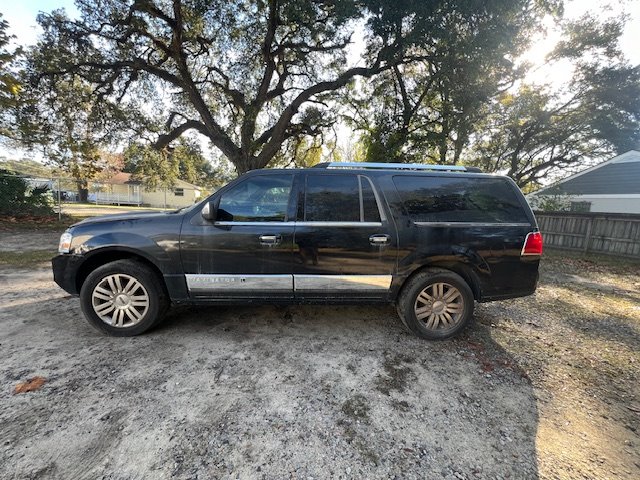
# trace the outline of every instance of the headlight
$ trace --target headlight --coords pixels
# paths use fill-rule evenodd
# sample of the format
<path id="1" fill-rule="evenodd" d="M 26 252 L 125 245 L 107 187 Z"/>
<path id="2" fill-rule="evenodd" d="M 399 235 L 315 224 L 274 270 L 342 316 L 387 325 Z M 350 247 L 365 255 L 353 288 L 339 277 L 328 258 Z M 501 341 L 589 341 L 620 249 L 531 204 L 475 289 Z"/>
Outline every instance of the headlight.
<path id="1" fill-rule="evenodd" d="M 58 250 L 59 253 L 69 253 L 70 251 L 72 239 L 73 238 L 72 234 L 68 232 L 64 232 L 61 236 L 60 238 Z"/>

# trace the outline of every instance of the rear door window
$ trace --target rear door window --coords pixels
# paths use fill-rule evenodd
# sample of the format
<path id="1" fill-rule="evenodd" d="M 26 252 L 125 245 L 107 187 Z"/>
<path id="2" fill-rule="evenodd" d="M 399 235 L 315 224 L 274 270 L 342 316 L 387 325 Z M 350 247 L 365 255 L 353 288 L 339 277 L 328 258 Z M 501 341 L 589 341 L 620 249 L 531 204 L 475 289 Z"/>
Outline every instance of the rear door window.
<path id="1" fill-rule="evenodd" d="M 373 189 L 367 178 L 353 174 L 345 174 L 343 175 L 308 175 L 306 181 L 305 198 L 304 221 L 313 222 L 381 222 L 380 213 Z"/>
<path id="2" fill-rule="evenodd" d="M 530 223 L 514 189 L 506 180 L 499 178 L 446 177 L 414 176 L 394 176 L 393 180 L 407 212 L 412 220 L 418 222 L 448 222 L 501 223 Z"/>

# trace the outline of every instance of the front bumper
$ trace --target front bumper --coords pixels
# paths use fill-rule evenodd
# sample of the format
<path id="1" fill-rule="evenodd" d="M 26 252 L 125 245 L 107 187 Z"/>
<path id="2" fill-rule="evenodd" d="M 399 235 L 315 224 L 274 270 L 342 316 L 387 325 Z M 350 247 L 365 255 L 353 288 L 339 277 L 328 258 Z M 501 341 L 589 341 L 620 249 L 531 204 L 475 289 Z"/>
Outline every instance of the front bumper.
<path id="1" fill-rule="evenodd" d="M 78 255 L 66 254 L 62 254 L 52 258 L 52 265 L 54 280 L 62 289 L 71 294 L 75 295 L 79 294 L 76 283 L 76 278 L 78 270 L 82 261 L 82 257 Z"/>

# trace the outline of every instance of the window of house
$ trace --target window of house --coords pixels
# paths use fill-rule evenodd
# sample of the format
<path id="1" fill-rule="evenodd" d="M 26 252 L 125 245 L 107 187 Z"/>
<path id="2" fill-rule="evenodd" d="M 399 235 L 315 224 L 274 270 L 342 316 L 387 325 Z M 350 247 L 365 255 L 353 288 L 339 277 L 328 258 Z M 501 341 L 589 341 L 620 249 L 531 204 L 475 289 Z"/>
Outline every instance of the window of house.
<path id="1" fill-rule="evenodd" d="M 241 221 L 246 222 L 285 221 L 287 212 L 293 176 L 289 174 L 280 174 L 276 175 L 264 175 L 251 177 L 240 183 L 222 195 L 218 209 L 217 221 Z"/>
<path id="2" fill-rule="evenodd" d="M 182 188 L 177 188 L 175 189 L 174 190 L 174 195 L 177 196 L 184 196 L 184 189 Z"/>

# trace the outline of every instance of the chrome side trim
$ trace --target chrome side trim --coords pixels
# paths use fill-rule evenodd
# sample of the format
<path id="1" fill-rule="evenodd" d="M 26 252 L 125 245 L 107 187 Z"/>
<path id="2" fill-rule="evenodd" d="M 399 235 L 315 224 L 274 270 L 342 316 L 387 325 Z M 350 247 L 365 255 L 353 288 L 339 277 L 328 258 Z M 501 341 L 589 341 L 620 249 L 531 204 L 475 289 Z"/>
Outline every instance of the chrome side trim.
<path id="1" fill-rule="evenodd" d="M 505 223 L 495 222 L 491 223 L 479 222 L 413 222 L 417 226 L 444 227 L 532 227 L 531 223 Z"/>
<path id="2" fill-rule="evenodd" d="M 296 222 L 296 226 L 323 227 L 381 227 L 383 223 L 379 222 L 342 222 L 338 221 L 334 222 L 326 221 L 302 221 L 300 222 Z"/>
<path id="3" fill-rule="evenodd" d="M 282 222 L 244 222 L 222 221 L 216 221 L 213 226 L 252 226 L 291 227 L 299 226 L 320 227 L 382 227 L 382 222 L 343 222 L 335 221 L 337 222 L 321 221 L 304 221 L 296 222 L 292 221 Z"/>
<path id="4" fill-rule="evenodd" d="M 258 221 L 254 222 L 248 221 L 236 221 L 238 222 L 230 221 L 216 221 L 213 226 L 271 226 L 276 227 L 274 226 L 282 227 L 280 226 L 293 227 L 297 224 L 293 221 L 284 221 L 262 222 Z"/>
<path id="5" fill-rule="evenodd" d="M 201 274 L 185 274 L 188 290 L 194 292 L 236 291 L 240 290 L 245 291 L 257 290 L 264 291 L 293 291 L 293 276 L 284 274 L 264 275 L 257 275 L 253 274 L 241 275 Z"/>
<path id="6" fill-rule="evenodd" d="M 335 291 L 341 291 L 345 290 L 356 291 L 387 290 L 391 287 L 392 275 L 294 275 L 294 291 L 307 291 L 312 290 Z"/>

